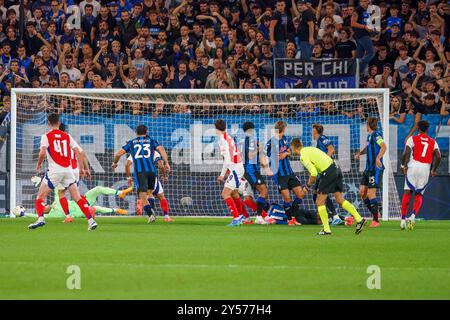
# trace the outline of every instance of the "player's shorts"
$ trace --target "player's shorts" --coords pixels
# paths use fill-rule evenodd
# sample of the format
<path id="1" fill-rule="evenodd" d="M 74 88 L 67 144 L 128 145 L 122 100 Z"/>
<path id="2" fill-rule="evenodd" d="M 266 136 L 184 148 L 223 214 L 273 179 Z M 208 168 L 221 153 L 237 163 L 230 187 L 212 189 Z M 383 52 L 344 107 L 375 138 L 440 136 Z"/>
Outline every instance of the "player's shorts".
<path id="1" fill-rule="evenodd" d="M 156 186 L 154 190 L 153 191 L 153 195 L 156 196 L 159 194 L 163 194 L 164 192 L 162 185 L 159 179 L 157 178 L 159 177 L 156 177 L 155 186 Z"/>
<path id="2" fill-rule="evenodd" d="M 428 183 L 430 172 L 430 170 L 426 168 L 414 167 L 410 167 L 412 168 L 408 168 L 405 180 L 404 189 L 405 190 L 417 191 L 415 192 L 417 193 L 423 193 L 424 190 Z"/>
<path id="3" fill-rule="evenodd" d="M 382 181 L 383 173 L 383 169 L 381 169 L 375 168 L 377 169 L 366 171 L 364 171 L 361 180 L 360 184 L 364 186 L 366 186 L 370 189 L 373 188 L 379 188 L 379 186 Z"/>
<path id="4" fill-rule="evenodd" d="M 321 174 L 318 185 L 318 193 L 323 194 L 328 194 L 338 192 L 343 192 L 343 175 L 341 169 L 333 163 L 330 167 L 323 172 Z"/>
<path id="5" fill-rule="evenodd" d="M 48 171 L 47 172 L 42 181 L 44 183 L 52 190 L 56 188 L 60 190 L 62 190 L 66 189 L 71 185 L 75 183 L 76 183 L 76 179 L 74 175 L 73 170 L 69 169 L 68 171 L 64 172 L 58 172 L 56 173 Z"/>
<path id="6" fill-rule="evenodd" d="M 225 183 L 224 187 L 226 188 L 233 189 L 231 190 L 239 189 L 239 187 L 242 181 L 244 174 L 244 169 L 239 167 L 231 171 Z"/>
<path id="7" fill-rule="evenodd" d="M 254 193 L 253 189 L 251 185 L 246 179 L 242 179 L 238 190 L 240 195 L 242 195 L 245 199 L 245 197 L 249 197 L 254 198 Z"/>
<path id="8" fill-rule="evenodd" d="M 245 171 L 244 177 L 246 181 L 250 184 L 253 189 L 256 189 L 256 186 L 259 185 L 266 184 L 265 180 L 261 174 L 260 172 L 253 172 Z"/>
<path id="9" fill-rule="evenodd" d="M 140 173 L 135 173 L 135 179 L 136 189 L 140 192 L 145 192 L 152 191 L 155 189 L 156 177 L 155 173 L 151 172 L 138 172 Z"/>
<path id="10" fill-rule="evenodd" d="M 282 176 L 277 176 L 277 180 L 278 188 L 279 191 L 286 190 L 286 189 L 291 190 L 297 187 L 301 187 L 301 183 L 299 179 L 295 174 L 290 174 L 292 175 Z"/>
<path id="11" fill-rule="evenodd" d="M 80 179 L 80 173 L 79 168 L 74 169 L 73 171 L 75 178 L 76 183 L 78 186 Z"/>

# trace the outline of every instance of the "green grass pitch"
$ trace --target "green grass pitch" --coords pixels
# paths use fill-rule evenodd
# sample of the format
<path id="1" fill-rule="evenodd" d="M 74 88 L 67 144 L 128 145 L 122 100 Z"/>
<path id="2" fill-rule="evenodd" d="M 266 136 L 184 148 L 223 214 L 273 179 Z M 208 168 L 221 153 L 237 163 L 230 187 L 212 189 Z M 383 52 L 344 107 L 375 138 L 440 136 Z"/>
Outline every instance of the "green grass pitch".
<path id="1" fill-rule="evenodd" d="M 414 231 L 400 231 L 398 221 L 383 223 L 379 229 L 365 229 L 360 236 L 355 236 L 353 227 L 334 227 L 332 237 L 317 237 L 320 226 L 303 226 L 299 227 L 246 225 L 234 228 L 226 226 L 230 219 L 175 217 L 175 223 L 165 224 L 160 217 L 155 224 L 149 225 L 144 218 L 98 218 L 99 229 L 88 233 L 86 220 L 79 219 L 68 226 L 55 219 L 47 219 L 47 226 L 37 230 L 27 230 L 27 225 L 35 220 L 30 218 L 0 219 L 0 299 L 450 299 L 450 221 L 419 221 Z M 78 265 L 81 271 L 81 290 L 69 290 L 66 286 L 69 265 Z M 379 265 L 381 274 L 381 289 L 368 290 L 367 285 L 367 268 L 372 265 Z"/>

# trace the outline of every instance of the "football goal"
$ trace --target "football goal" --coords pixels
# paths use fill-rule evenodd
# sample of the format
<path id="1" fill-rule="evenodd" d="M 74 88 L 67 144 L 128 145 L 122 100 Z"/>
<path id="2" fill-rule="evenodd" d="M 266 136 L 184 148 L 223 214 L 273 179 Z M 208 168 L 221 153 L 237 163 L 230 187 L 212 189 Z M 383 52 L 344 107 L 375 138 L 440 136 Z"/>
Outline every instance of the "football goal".
<path id="1" fill-rule="evenodd" d="M 382 220 L 399 218 L 399 199 L 392 172 L 389 156 L 389 91 L 385 89 L 304 89 L 242 90 L 196 90 L 72 89 L 28 89 L 20 88 L 12 90 L 12 129 L 10 207 L 23 204 L 28 211 L 33 211 L 33 202 L 37 189 L 31 178 L 37 174 L 35 167 L 39 149 L 40 136 L 47 131 L 47 114 L 59 113 L 69 132 L 85 151 L 88 157 L 93 178 L 80 181 L 80 191 L 84 192 L 97 186 L 103 186 L 118 189 L 127 188 L 124 158 L 114 172 L 111 168 L 113 154 L 135 135 L 134 130 L 138 124 L 145 124 L 149 129 L 149 135 L 166 148 L 172 169 L 169 179 L 163 186 L 171 208 L 171 214 L 195 216 L 203 215 L 220 216 L 227 215 L 227 209 L 220 196 L 222 186 L 216 182 L 222 166 L 216 142 L 214 121 L 220 118 L 226 120 L 228 133 L 233 136 L 239 146 L 244 136 L 242 124 L 247 121 L 254 122 L 260 145 L 264 146 L 274 131 L 273 126 L 279 119 L 288 123 L 286 138 L 300 137 L 305 146 L 315 145 L 312 135 L 312 125 L 318 123 L 323 125 L 325 135 L 329 137 L 335 148 L 335 157 L 344 174 L 345 195 L 365 217 L 371 216 L 359 197 L 358 190 L 362 172 L 365 167 L 365 155 L 356 161 L 353 155 L 367 144 L 366 118 L 376 117 L 388 148 L 383 161 L 385 167 L 382 184 L 378 195 L 382 204 Z M 111 208 L 120 207 L 128 210 L 130 214 L 135 214 L 136 192 L 122 199 L 110 194 L 97 198 L 98 205 Z M 272 177 L 266 176 L 269 188 L 269 202 L 282 202 Z M 307 175 L 298 158 L 292 157 L 291 162 L 295 172 L 302 182 L 306 182 Z M 307 194 L 303 203 L 308 209 L 315 210 L 311 194 Z"/>

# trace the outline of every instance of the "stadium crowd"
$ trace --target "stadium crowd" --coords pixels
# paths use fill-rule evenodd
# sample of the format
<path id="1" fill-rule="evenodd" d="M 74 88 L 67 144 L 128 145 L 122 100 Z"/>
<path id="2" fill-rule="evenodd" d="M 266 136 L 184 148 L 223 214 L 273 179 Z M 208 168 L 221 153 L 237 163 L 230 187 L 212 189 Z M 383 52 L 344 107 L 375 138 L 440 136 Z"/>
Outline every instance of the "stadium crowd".
<path id="1" fill-rule="evenodd" d="M 0 114 L 0 123 L 8 117 L 11 87 L 60 88 L 273 88 L 274 58 L 328 59 L 333 58 L 360 58 L 360 87 L 375 88 L 390 88 L 392 92 L 392 120 L 403 123 L 406 114 L 441 113 L 444 117 L 449 115 L 448 64 L 450 57 L 449 24 L 450 5 L 444 0 L 371 1 L 367 0 L 297 0 L 100 0 L 24 0 L 23 21 L 22 25 L 20 1 L 0 0 L 0 91 L 3 105 Z M 150 111 L 154 115 L 165 113 L 162 101 L 148 110 L 138 104 L 124 108 L 119 102 L 115 108 L 135 115 Z M 88 106 L 74 102 L 59 107 L 61 112 L 81 113 L 101 110 L 102 106 L 93 103 Z M 366 21 L 367 13 L 375 4 L 380 10 L 381 29 L 376 31 Z M 201 114 L 205 110 L 182 103 L 172 112 Z M 335 106 L 324 106 L 336 113 L 339 108 Z M 245 106 L 256 112 L 261 109 Z"/>

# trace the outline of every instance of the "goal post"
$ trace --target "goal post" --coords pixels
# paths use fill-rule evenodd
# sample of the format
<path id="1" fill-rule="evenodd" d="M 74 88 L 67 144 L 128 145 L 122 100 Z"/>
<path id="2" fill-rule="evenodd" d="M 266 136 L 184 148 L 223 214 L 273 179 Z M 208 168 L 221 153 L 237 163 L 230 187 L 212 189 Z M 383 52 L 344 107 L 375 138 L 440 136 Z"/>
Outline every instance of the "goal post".
<path id="1" fill-rule="evenodd" d="M 135 127 L 142 123 L 149 127 L 149 134 L 157 140 L 167 149 L 172 167 L 172 173 L 167 184 L 163 184 L 173 213 L 177 215 L 226 215 L 226 208 L 220 196 L 220 186 L 215 182 L 222 166 L 215 141 L 214 121 L 219 118 L 226 119 L 228 130 L 238 143 L 243 138 L 242 125 L 245 121 L 254 121 L 261 146 L 269 139 L 274 123 L 280 119 L 288 123 L 287 138 L 300 137 L 306 145 L 315 145 L 312 136 L 312 124 L 321 123 L 335 146 L 338 160 L 344 172 L 345 193 L 365 216 L 371 216 L 357 195 L 357 189 L 365 162 L 364 156 L 359 162 L 353 159 L 354 152 L 366 143 L 365 119 L 370 116 L 379 118 L 387 148 L 384 158 L 385 169 L 380 194 L 382 205 L 382 219 L 386 220 L 399 217 L 399 201 L 389 157 L 389 89 L 274 89 L 264 90 L 230 89 L 226 90 L 214 89 L 41 89 L 13 88 L 11 95 L 11 160 L 10 207 L 21 204 L 30 210 L 37 190 L 29 180 L 36 173 L 34 169 L 39 147 L 39 137 L 47 131 L 47 115 L 52 112 L 60 113 L 71 134 L 87 153 L 94 179 L 82 181 L 80 188 L 83 193 L 97 185 L 118 189 L 125 188 L 124 159 L 114 173 L 110 167 L 113 155 L 127 140 L 133 137 Z M 122 207 L 134 215 L 136 198 L 132 195 L 123 200 L 108 194 L 98 198 L 99 205 L 107 207 Z M 271 177 L 266 177 L 269 187 L 269 201 L 282 202 Z M 298 159 L 292 159 L 294 170 L 303 182 L 307 176 Z M 310 211 L 316 208 L 309 194 L 303 203 Z"/>

